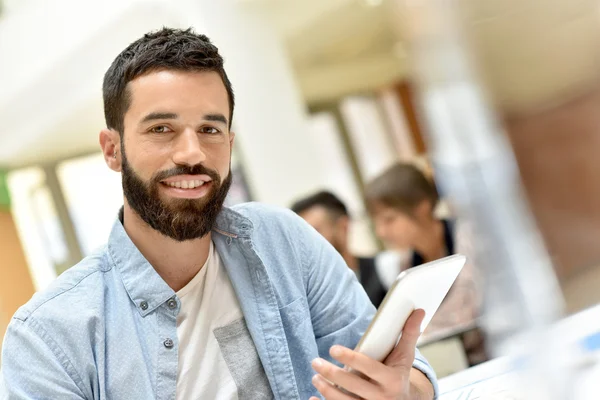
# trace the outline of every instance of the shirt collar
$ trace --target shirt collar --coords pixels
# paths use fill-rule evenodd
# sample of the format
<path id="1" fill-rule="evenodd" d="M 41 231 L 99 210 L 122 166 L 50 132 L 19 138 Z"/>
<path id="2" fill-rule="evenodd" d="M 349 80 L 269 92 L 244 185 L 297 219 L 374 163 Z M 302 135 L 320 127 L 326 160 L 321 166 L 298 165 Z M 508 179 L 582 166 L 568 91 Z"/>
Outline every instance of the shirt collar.
<path id="1" fill-rule="evenodd" d="M 257 226 L 251 220 L 230 208 L 224 207 L 217 217 L 217 219 L 213 231 L 231 237 L 249 237 Z"/>
<path id="2" fill-rule="evenodd" d="M 141 253 L 126 233 L 122 222 L 123 218 L 123 208 L 121 208 L 119 215 L 112 227 L 107 247 L 109 255 L 120 274 L 125 288 L 140 314 L 144 317 L 176 294 L 161 277 Z M 223 208 L 217 218 L 213 232 L 225 236 L 229 239 L 241 237 L 249 237 L 254 227 L 249 219 L 229 208 Z"/>

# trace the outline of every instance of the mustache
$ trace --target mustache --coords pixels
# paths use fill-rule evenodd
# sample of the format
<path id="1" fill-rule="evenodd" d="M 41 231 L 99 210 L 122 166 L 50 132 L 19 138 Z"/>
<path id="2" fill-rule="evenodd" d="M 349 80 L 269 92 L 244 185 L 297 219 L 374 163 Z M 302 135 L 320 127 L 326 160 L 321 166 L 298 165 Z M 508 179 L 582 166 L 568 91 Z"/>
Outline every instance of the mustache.
<path id="1" fill-rule="evenodd" d="M 154 182 L 159 182 L 170 177 L 180 175 L 206 175 L 210 177 L 213 181 L 217 183 L 221 181 L 220 175 L 216 170 L 210 169 L 201 164 L 197 164 L 193 166 L 186 166 L 180 165 L 170 169 L 158 172 L 153 179 Z"/>

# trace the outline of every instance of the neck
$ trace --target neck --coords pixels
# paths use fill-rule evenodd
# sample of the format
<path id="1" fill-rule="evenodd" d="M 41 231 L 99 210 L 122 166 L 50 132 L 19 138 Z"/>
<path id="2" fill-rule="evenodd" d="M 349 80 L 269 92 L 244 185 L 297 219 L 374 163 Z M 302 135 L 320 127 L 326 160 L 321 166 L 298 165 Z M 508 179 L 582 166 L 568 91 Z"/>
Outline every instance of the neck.
<path id="1" fill-rule="evenodd" d="M 203 238 L 180 242 L 163 235 L 149 226 L 125 202 L 123 223 L 126 232 L 134 244 L 165 282 L 175 291 L 181 290 L 197 274 L 205 263 L 209 254 L 211 237 L 210 233 Z"/>
<path id="2" fill-rule="evenodd" d="M 420 229 L 421 233 L 415 242 L 414 248 L 423 258 L 425 262 L 432 261 L 447 256 L 447 248 L 445 238 L 444 225 L 442 221 L 434 218 L 431 219 L 422 224 Z"/>

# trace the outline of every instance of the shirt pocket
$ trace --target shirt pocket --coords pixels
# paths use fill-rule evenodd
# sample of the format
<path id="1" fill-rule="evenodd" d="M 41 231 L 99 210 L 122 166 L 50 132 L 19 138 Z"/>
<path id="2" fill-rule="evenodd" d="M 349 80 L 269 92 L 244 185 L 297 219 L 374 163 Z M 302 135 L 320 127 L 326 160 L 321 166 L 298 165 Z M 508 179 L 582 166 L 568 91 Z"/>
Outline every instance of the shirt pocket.
<path id="1" fill-rule="evenodd" d="M 297 326 L 302 325 L 310 319 L 307 302 L 305 297 L 299 297 L 287 305 L 280 308 L 279 310 L 285 329 L 293 328 Z"/>

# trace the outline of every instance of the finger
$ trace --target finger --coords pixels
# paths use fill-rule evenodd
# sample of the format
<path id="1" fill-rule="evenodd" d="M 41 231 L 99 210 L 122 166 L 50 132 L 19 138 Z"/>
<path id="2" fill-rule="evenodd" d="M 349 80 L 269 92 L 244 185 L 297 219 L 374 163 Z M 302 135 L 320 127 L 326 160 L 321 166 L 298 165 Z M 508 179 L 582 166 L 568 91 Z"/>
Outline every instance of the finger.
<path id="1" fill-rule="evenodd" d="M 378 398 L 382 395 L 382 391 L 381 387 L 355 374 L 334 365 L 333 364 L 321 359 L 315 359 L 312 364 L 313 368 L 323 377 L 333 384 L 338 386 L 362 398 Z"/>
<path id="2" fill-rule="evenodd" d="M 397 345 L 384 362 L 387 366 L 401 366 L 407 368 L 408 371 L 412 366 L 414 360 L 416 344 L 421 333 L 420 328 L 425 315 L 424 310 L 418 309 L 413 312 L 406 322 L 402 332 L 402 335 Z"/>
<path id="3" fill-rule="evenodd" d="M 324 396 L 326 400 L 355 400 L 357 399 L 349 395 L 345 394 L 340 390 L 327 381 L 320 375 L 315 375 L 312 380 L 313 384 L 320 393 Z"/>
<path id="4" fill-rule="evenodd" d="M 372 380 L 379 384 L 382 384 L 386 382 L 390 373 L 384 364 L 365 355 L 341 346 L 335 345 L 330 350 L 330 355 L 342 364 L 361 373 Z"/>

